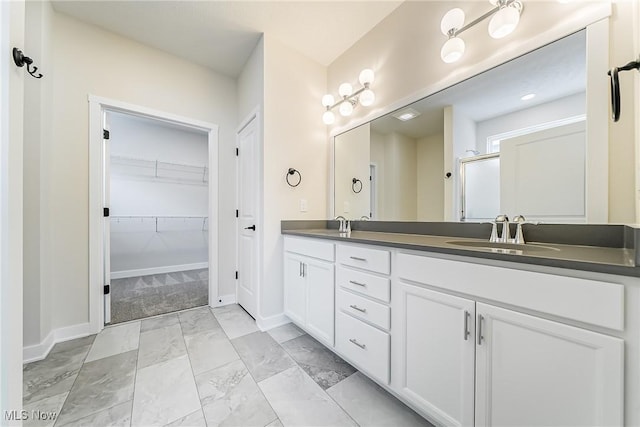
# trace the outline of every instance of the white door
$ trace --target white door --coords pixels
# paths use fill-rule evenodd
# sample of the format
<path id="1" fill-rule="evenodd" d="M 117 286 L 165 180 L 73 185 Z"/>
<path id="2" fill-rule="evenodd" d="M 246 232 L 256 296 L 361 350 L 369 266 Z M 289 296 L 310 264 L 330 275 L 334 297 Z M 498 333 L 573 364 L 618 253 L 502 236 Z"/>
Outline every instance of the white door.
<path id="1" fill-rule="evenodd" d="M 469 426 L 474 424 L 474 403 L 475 301 L 468 300 L 400 282 L 397 294 L 399 304 L 394 306 L 393 313 L 400 333 L 394 335 L 395 345 L 401 346 L 400 365 L 400 394 L 428 414 L 440 424 L 454 426 Z"/>
<path id="2" fill-rule="evenodd" d="M 623 426 L 623 340 L 605 335 L 484 304 L 477 303 L 477 318 L 478 342 L 476 353 L 476 426 Z"/>
<path id="3" fill-rule="evenodd" d="M 110 233 L 110 217 L 106 214 L 110 206 L 110 155 L 108 117 L 108 113 L 103 110 L 103 169 L 104 173 L 103 180 L 103 193 L 104 197 L 103 204 L 105 211 L 103 217 L 103 231 L 104 235 L 103 244 L 103 261 L 104 271 L 103 275 L 104 291 L 104 323 L 107 324 L 111 322 L 111 296 L 110 292 L 111 288 L 111 266 L 110 259 L 111 249 L 110 242 L 111 238 Z"/>
<path id="4" fill-rule="evenodd" d="M 307 297 L 306 280 L 304 276 L 304 259 L 298 256 L 285 252 L 284 259 L 284 308 L 285 314 L 293 321 L 301 326 L 306 326 L 306 317 Z"/>
<path id="5" fill-rule="evenodd" d="M 307 313 L 306 324 L 307 328 L 319 338 L 327 344 L 333 347 L 334 343 L 334 285 L 335 281 L 334 270 L 334 265 L 331 263 L 306 259 L 303 265 L 303 275 L 306 280 L 307 296 Z"/>
<path id="6" fill-rule="evenodd" d="M 238 270 L 237 295 L 238 302 L 254 319 L 257 315 L 258 257 L 258 234 L 262 230 L 257 230 L 258 204 L 258 141 L 257 117 L 255 117 L 237 133 L 238 155 Z"/>
<path id="7" fill-rule="evenodd" d="M 586 142 L 585 121 L 579 122 L 531 133 L 526 135 L 502 140 L 500 144 L 500 212 L 510 216 L 523 215 L 527 218 L 545 221 L 566 222 L 586 221 L 586 185 Z"/>

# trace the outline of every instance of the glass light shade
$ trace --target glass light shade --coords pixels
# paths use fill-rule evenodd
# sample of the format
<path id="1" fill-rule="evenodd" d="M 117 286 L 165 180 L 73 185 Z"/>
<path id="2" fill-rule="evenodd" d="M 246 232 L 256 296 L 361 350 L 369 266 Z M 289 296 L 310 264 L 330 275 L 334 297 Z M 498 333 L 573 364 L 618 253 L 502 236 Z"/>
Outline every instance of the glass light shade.
<path id="1" fill-rule="evenodd" d="M 369 69 L 365 69 L 363 70 L 362 70 L 359 76 L 359 81 L 364 87 L 364 85 L 373 83 L 374 79 L 374 74 L 373 70 Z"/>
<path id="2" fill-rule="evenodd" d="M 488 28 L 489 35 L 493 38 L 498 39 L 502 38 L 513 32 L 519 23 L 520 13 L 515 7 L 504 7 L 497 12 L 490 20 Z"/>
<path id="3" fill-rule="evenodd" d="M 463 27 L 465 19 L 465 14 L 463 10 L 459 8 L 455 8 L 448 11 L 443 17 L 441 21 L 441 30 L 444 35 L 448 35 L 449 31 L 452 29 L 459 29 Z"/>
<path id="4" fill-rule="evenodd" d="M 332 106 L 335 102 L 334 98 L 331 94 L 327 94 L 323 96 L 322 100 L 322 104 L 324 107 L 328 107 Z"/>
<path id="5" fill-rule="evenodd" d="M 331 111 L 326 111 L 323 115 L 322 117 L 323 121 L 326 125 L 330 125 L 334 123 L 335 120 L 335 116 L 333 112 Z"/>
<path id="6" fill-rule="evenodd" d="M 342 83 L 339 87 L 339 94 L 341 97 L 350 96 L 353 92 L 352 86 L 348 83 Z"/>
<path id="7" fill-rule="evenodd" d="M 339 111 L 342 116 L 348 116 L 352 114 L 353 110 L 353 106 L 350 101 L 345 101 L 341 103 L 339 107 Z"/>
<path id="8" fill-rule="evenodd" d="M 373 91 L 369 89 L 365 89 L 359 96 L 359 101 L 361 105 L 366 107 L 371 105 L 374 103 L 375 99 L 375 95 Z"/>
<path id="9" fill-rule="evenodd" d="M 452 63 L 457 61 L 461 58 L 465 51 L 465 44 L 463 40 L 457 37 L 448 39 L 443 46 L 441 50 L 441 56 L 442 60 L 446 63 Z"/>

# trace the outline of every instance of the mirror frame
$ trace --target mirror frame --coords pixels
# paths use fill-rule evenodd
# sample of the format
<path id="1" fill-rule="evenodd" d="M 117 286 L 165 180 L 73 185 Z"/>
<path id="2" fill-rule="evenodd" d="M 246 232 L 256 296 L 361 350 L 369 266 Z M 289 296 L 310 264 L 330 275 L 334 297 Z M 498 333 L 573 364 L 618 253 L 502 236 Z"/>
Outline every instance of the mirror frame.
<path id="1" fill-rule="evenodd" d="M 609 215 L 609 88 L 607 79 L 603 79 L 609 67 L 610 24 L 611 8 L 610 3 L 604 16 L 594 15 L 587 25 L 583 23 L 576 28 L 568 28 L 554 39 L 545 41 L 529 48 L 524 52 L 508 58 L 499 64 L 486 68 L 481 65 L 474 69 L 469 77 L 418 92 L 382 108 L 375 113 L 340 128 L 332 129 L 329 136 L 330 148 L 328 218 L 333 220 L 335 213 L 335 137 L 400 109 L 503 64 L 581 30 L 586 30 L 587 61 L 586 66 L 586 100 L 587 134 L 586 149 L 587 155 L 585 168 L 587 172 L 585 185 L 586 195 L 586 223 L 608 224 Z M 452 172 L 452 179 L 444 179 L 444 222 L 461 222 L 457 215 L 460 211 L 460 178 L 457 159 L 453 157 L 452 151 L 447 149 L 445 140 L 445 152 L 444 156 L 445 172 Z"/>

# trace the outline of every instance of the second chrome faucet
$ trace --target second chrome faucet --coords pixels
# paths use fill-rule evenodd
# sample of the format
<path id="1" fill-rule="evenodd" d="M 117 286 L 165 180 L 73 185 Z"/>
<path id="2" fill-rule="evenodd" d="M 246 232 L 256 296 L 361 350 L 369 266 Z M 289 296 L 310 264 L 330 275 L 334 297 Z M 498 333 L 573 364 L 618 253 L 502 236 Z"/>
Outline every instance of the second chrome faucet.
<path id="1" fill-rule="evenodd" d="M 516 225 L 516 233 L 515 238 L 511 239 L 510 224 L 509 219 L 507 215 L 502 214 L 497 216 L 493 224 L 490 238 L 490 242 L 495 243 L 497 242 L 502 243 L 506 243 L 525 244 L 525 242 L 522 225 L 526 223 L 525 217 L 519 214 L 512 220 Z M 498 224 L 502 224 L 501 234 L 499 236 L 497 226 Z"/>

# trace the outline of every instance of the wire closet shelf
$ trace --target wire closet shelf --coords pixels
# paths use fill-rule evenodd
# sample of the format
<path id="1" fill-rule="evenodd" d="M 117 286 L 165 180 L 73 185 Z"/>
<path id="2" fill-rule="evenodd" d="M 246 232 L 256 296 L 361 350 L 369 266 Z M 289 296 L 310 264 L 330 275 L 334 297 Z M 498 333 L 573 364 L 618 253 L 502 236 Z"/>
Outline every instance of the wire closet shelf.
<path id="1" fill-rule="evenodd" d="M 180 232 L 189 231 L 208 231 L 209 221 L 207 216 L 156 216 L 134 215 L 128 216 L 110 216 L 111 232 L 161 232 L 176 231 Z"/>
<path id="2" fill-rule="evenodd" d="M 136 158 L 120 156 L 111 156 L 111 171 L 114 176 L 132 176 L 145 179 L 151 179 L 184 184 L 197 185 L 207 185 L 209 180 L 209 169 L 207 165 L 201 166 Z"/>

